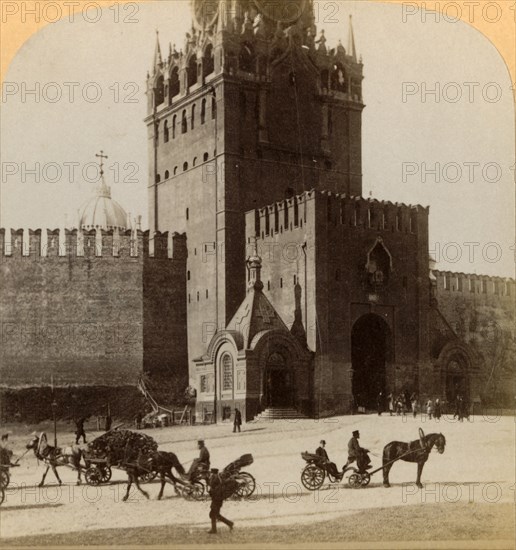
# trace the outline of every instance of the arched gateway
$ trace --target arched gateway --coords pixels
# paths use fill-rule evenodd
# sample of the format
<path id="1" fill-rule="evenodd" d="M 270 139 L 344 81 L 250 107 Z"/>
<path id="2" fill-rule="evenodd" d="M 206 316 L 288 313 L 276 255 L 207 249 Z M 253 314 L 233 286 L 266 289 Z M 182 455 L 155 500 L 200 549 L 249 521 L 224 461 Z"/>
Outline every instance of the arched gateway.
<path id="1" fill-rule="evenodd" d="M 370 313 L 361 317 L 354 323 L 351 336 L 352 364 L 353 373 L 352 378 L 352 390 L 356 405 L 371 408 L 376 407 L 376 399 L 380 391 L 386 393 L 386 364 L 391 361 L 392 339 L 391 331 L 385 320 L 378 315 Z"/>

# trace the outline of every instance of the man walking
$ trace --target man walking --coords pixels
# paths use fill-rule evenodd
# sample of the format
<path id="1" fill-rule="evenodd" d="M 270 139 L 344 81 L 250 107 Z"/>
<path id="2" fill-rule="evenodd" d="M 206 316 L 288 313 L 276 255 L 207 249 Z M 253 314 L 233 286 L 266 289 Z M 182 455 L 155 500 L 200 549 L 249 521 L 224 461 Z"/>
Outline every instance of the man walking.
<path id="1" fill-rule="evenodd" d="M 237 430 L 240 434 L 241 429 L 242 419 L 241 412 L 235 407 L 234 415 L 233 432 L 234 434 Z"/>
<path id="2" fill-rule="evenodd" d="M 75 420 L 76 428 L 76 442 L 74 442 L 78 445 L 81 437 L 83 438 L 83 442 L 85 445 L 86 441 L 86 436 L 84 428 L 84 423 L 86 422 L 87 418 L 88 417 L 83 417 L 78 420 Z"/>
<path id="3" fill-rule="evenodd" d="M 208 534 L 217 534 L 217 521 L 220 521 L 227 525 L 232 532 L 235 523 L 222 516 L 220 512 L 225 499 L 232 495 L 239 485 L 234 479 L 222 480 L 218 469 L 214 468 L 211 471 L 210 481 L 209 483 L 210 489 L 211 503 L 209 516 L 211 521 L 211 529 Z"/>
<path id="4" fill-rule="evenodd" d="M 380 391 L 377 397 L 377 408 L 378 416 L 382 416 L 381 415 L 384 409 L 384 399 L 383 392 Z"/>

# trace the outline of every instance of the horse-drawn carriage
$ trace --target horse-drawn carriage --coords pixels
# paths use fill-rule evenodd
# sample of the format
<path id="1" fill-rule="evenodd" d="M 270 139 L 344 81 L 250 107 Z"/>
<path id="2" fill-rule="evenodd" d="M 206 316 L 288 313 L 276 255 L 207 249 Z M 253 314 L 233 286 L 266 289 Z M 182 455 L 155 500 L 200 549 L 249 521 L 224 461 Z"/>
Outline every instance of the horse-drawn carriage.
<path id="1" fill-rule="evenodd" d="M 83 454 L 86 467 L 85 476 L 87 484 L 95 486 L 109 482 L 112 476 L 112 469 L 114 468 L 126 471 L 129 467 L 135 467 L 140 455 L 156 451 L 158 446 L 153 438 L 145 434 L 133 432 L 129 430 L 113 430 L 98 437 L 88 444 L 87 450 Z M 157 471 L 141 471 L 141 466 L 139 466 L 140 473 L 139 480 L 145 482 L 152 481 L 157 475 Z"/>
<path id="2" fill-rule="evenodd" d="M 420 479 L 423 468 L 434 445 L 441 455 L 444 451 L 446 440 L 442 434 L 433 434 L 425 435 L 420 427 L 419 432 L 419 439 L 407 443 L 394 441 L 386 445 L 383 450 L 382 465 L 378 468 L 370 471 L 349 466 L 342 471 L 342 475 L 338 479 L 328 471 L 326 460 L 318 455 L 306 452 L 300 453 L 306 464 L 301 473 L 301 481 L 305 488 L 312 491 L 318 490 L 323 486 L 326 475 L 331 483 L 340 483 L 348 472 L 347 481 L 350 487 L 359 488 L 368 486 L 372 475 L 383 470 L 383 483 L 385 487 L 389 487 L 389 473 L 393 464 L 399 460 L 416 463 L 418 467 L 416 484 L 421 487 Z"/>
<path id="3" fill-rule="evenodd" d="M 223 480 L 233 479 L 238 485 L 233 497 L 238 498 L 249 498 L 254 492 L 256 488 L 256 482 L 254 477 L 249 472 L 241 471 L 241 469 L 252 464 L 254 460 L 251 454 L 246 454 L 227 465 L 219 474 Z M 209 490 L 209 485 L 210 473 L 207 468 L 200 468 L 194 472 L 191 479 L 191 483 L 194 489 L 189 495 L 197 500 L 202 499 Z"/>

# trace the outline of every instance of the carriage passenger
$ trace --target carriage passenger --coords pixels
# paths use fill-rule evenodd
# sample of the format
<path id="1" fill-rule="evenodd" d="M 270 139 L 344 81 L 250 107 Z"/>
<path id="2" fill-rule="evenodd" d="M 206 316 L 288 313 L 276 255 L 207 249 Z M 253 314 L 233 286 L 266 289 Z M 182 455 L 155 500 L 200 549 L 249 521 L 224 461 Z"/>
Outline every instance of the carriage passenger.
<path id="1" fill-rule="evenodd" d="M 337 467 L 335 463 L 330 461 L 329 457 L 325 448 L 326 443 L 324 439 L 320 441 L 320 446 L 316 449 L 315 454 L 321 458 L 321 464 L 326 470 L 330 475 L 337 479 L 342 479 L 343 475 L 343 472 L 339 472 Z"/>
<path id="2" fill-rule="evenodd" d="M 193 461 L 187 474 L 188 479 L 191 479 L 192 475 L 199 469 L 202 469 L 208 471 L 210 468 L 210 454 L 207 448 L 206 448 L 204 440 L 198 440 L 199 457 Z"/>

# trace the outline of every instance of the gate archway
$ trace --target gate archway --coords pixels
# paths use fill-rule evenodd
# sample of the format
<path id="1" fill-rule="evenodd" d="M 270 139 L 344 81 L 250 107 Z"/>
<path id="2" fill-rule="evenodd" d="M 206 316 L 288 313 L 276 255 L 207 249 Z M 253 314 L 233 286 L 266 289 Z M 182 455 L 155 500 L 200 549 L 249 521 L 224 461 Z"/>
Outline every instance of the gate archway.
<path id="1" fill-rule="evenodd" d="M 386 387 L 386 364 L 391 360 L 392 340 L 391 331 L 386 321 L 378 315 L 370 313 L 362 316 L 353 325 L 351 337 L 351 351 L 353 375 L 352 382 L 352 390 L 356 405 L 368 408 L 376 408 L 376 399 L 380 391 L 385 395 Z"/>

